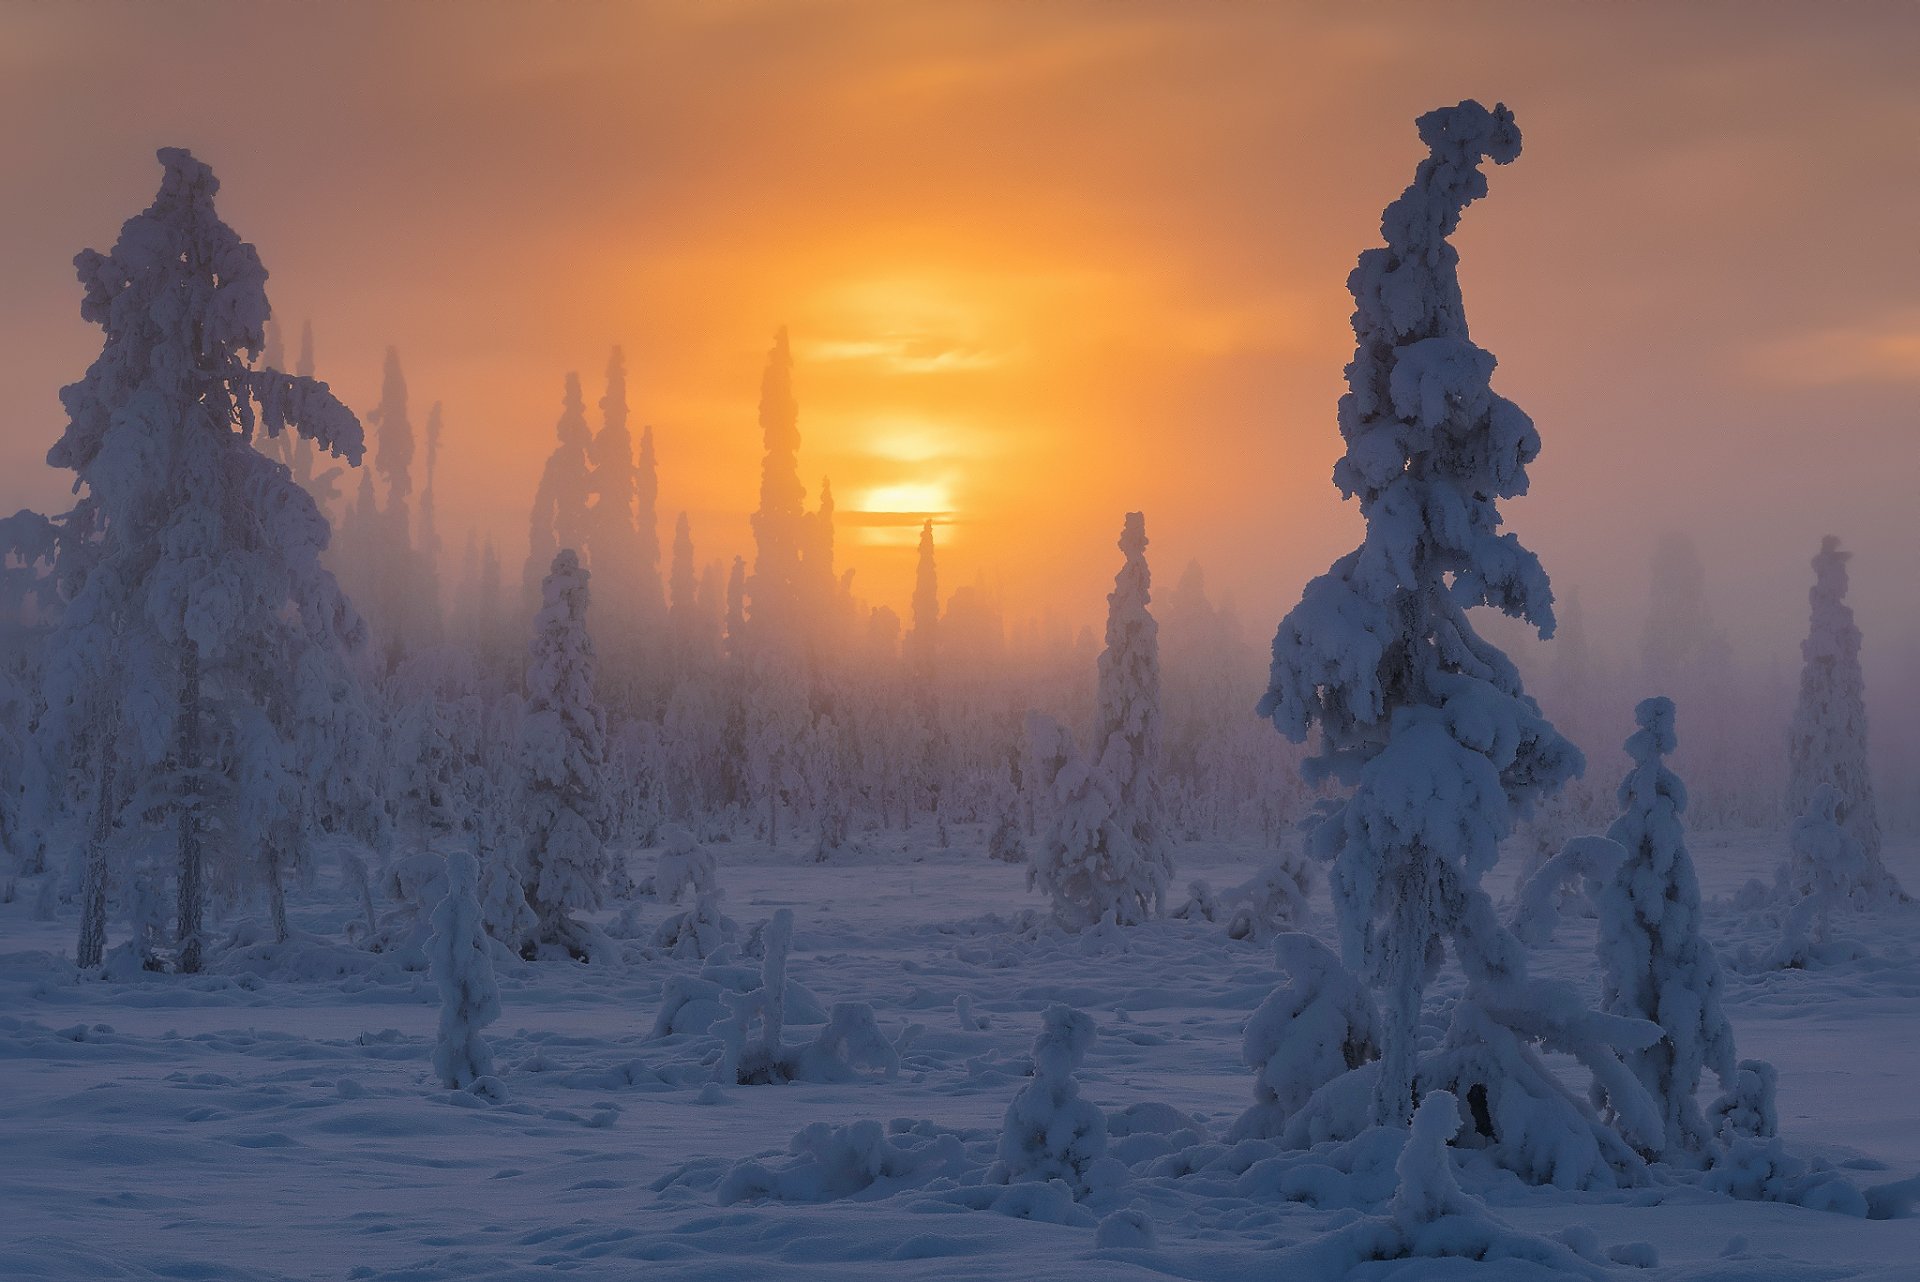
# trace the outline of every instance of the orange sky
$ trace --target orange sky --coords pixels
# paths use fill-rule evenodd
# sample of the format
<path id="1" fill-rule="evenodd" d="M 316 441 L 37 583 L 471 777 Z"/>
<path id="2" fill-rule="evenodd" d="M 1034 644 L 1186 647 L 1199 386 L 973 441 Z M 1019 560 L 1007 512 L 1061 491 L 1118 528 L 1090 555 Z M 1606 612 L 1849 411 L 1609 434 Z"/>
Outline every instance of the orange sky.
<path id="1" fill-rule="evenodd" d="M 1018 616 L 1048 608 L 1088 620 L 1110 586 L 1121 513 L 1144 507 L 1162 583 L 1197 556 L 1264 634 L 1303 581 L 1356 540 L 1357 520 L 1325 479 L 1339 445 L 1332 413 L 1351 345 L 1344 277 L 1419 157 L 1412 117 L 1468 95 L 1513 106 L 1527 143 L 1459 236 L 1474 333 L 1502 361 L 1495 383 L 1539 422 L 1546 448 L 1514 528 L 1627 639 L 1640 628 L 1648 549 L 1667 527 L 1694 533 L 1709 563 L 1716 615 L 1765 653 L 1789 654 L 1803 621 L 1808 557 L 1828 529 L 1856 546 L 1855 591 L 1869 636 L 1916 636 L 1916 391 L 1920 391 L 1920 10 L 1908 4 L 1317 6 L 1244 2 L 819 3 L 0 6 L 0 325 L 0 508 L 58 503 L 60 480 L 39 462 L 59 427 L 56 393 L 97 352 L 68 263 L 152 197 L 157 144 L 189 145 L 223 177 L 222 214 L 260 247 L 282 319 L 315 323 L 321 376 L 362 409 L 375 402 L 384 347 L 400 347 L 417 409 L 444 400 L 443 537 L 456 555 L 470 525 L 492 531 L 517 569 L 528 502 L 570 368 L 595 398 L 610 344 L 627 349 L 636 421 L 657 429 L 664 536 L 687 508 L 702 561 L 745 550 L 756 483 L 758 374 L 775 327 L 791 326 L 809 495 L 831 475 L 841 511 L 943 507 L 943 587 L 988 579 Z M 904 610 L 912 556 L 902 541 L 865 541 L 849 519 L 840 542 L 864 595 Z"/>

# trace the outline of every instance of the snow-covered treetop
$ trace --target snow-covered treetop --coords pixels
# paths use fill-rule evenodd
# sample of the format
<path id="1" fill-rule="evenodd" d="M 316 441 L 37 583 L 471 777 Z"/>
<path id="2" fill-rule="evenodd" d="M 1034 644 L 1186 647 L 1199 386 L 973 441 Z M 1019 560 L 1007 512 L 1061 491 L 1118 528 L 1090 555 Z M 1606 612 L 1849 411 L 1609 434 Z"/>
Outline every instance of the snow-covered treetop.
<path id="1" fill-rule="evenodd" d="M 100 475 L 91 468 L 115 419 L 142 386 L 202 403 L 208 424 L 250 436 L 257 426 L 273 437 L 292 424 L 322 448 L 357 465 L 365 448 L 359 420 L 318 381 L 250 366 L 265 346 L 264 328 L 270 313 L 264 287 L 267 276 L 254 248 L 217 217 L 212 200 L 220 187 L 210 168 L 182 148 L 162 148 L 157 154 L 165 173 L 153 205 L 124 224 L 118 241 L 107 254 L 85 249 L 73 260 L 84 291 L 81 317 L 107 330 L 107 344 L 82 381 L 61 390 L 71 422 L 47 456 L 51 466 L 73 470 L 96 494 L 122 483 L 141 490 L 153 475 L 155 461 L 133 450 L 119 455 L 133 466 Z M 143 398 L 145 413 L 161 408 Z"/>
<path id="2" fill-rule="evenodd" d="M 1809 664 L 1824 660 L 1856 661 L 1861 647 L 1861 635 L 1846 599 L 1849 583 L 1847 563 L 1852 554 L 1842 550 L 1837 536 L 1828 535 L 1823 538 L 1820 550 L 1811 563 L 1816 578 L 1808 593 L 1814 625 L 1803 643 L 1803 657 Z"/>
<path id="3" fill-rule="evenodd" d="M 1578 771 L 1578 755 L 1539 715 L 1506 655 L 1474 634 L 1463 611 L 1474 605 L 1491 605 L 1552 635 L 1551 591 L 1539 561 L 1510 534 L 1501 534 L 1497 500 L 1522 494 L 1540 442 L 1529 416 L 1489 387 L 1495 358 L 1470 340 L 1457 274 L 1457 252 L 1447 241 L 1465 207 L 1488 190 L 1481 162 L 1507 163 L 1519 155 L 1520 137 L 1510 112 L 1469 101 L 1420 117 L 1419 133 L 1430 149 L 1413 182 L 1382 216 L 1386 246 L 1364 251 L 1349 278 L 1356 346 L 1338 419 L 1347 448 L 1332 477 L 1345 495 L 1358 497 L 1368 526 L 1364 543 L 1309 586 L 1276 635 L 1270 687 L 1259 710 L 1296 742 L 1320 725 L 1325 741 L 1313 774 L 1352 778 L 1385 744 L 1395 709 L 1450 706 L 1448 734 L 1496 761 L 1511 801 Z"/>
<path id="4" fill-rule="evenodd" d="M 1640 701 L 1635 707 L 1635 718 L 1638 730 L 1625 741 L 1625 749 L 1636 765 L 1658 764 L 1662 758 L 1674 752 L 1678 743 L 1675 724 L 1676 710 L 1672 700 L 1662 695 Z M 1683 799 L 1676 808 L 1685 808 Z"/>

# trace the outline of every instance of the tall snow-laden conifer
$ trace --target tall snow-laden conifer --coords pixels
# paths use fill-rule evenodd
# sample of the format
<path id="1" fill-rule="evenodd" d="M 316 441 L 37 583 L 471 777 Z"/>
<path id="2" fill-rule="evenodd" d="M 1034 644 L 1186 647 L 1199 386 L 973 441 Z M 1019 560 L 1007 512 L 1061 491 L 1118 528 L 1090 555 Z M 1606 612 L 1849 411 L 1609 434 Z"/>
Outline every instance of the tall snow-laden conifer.
<path id="1" fill-rule="evenodd" d="M 1811 620 L 1809 634 L 1802 644 L 1803 665 L 1798 698 L 1789 728 L 1789 775 L 1786 801 L 1789 813 L 1798 816 L 1810 812 L 1820 785 L 1832 785 L 1839 798 L 1838 819 L 1866 856 L 1863 890 L 1869 898 L 1905 899 L 1904 893 L 1880 858 L 1881 836 L 1868 758 L 1868 735 L 1860 654 L 1862 637 L 1847 600 L 1849 554 L 1841 549 L 1838 538 L 1827 536 L 1812 563 L 1816 578 L 1809 594 Z"/>
<path id="2" fill-rule="evenodd" d="M 523 789 L 524 870 L 526 898 L 538 919 L 536 943 L 558 946 L 577 956 L 590 955 L 588 933 L 571 915 L 601 907 L 613 865 L 606 849 L 609 820 L 606 781 L 607 744 L 605 715 L 594 694 L 595 656 L 587 628 L 588 576 L 572 549 L 559 551 L 542 585 L 542 607 L 535 619 L 527 678 L 528 701 L 520 736 Z"/>
<path id="3" fill-rule="evenodd" d="M 556 426 L 557 444 L 544 465 L 531 510 L 529 553 L 522 582 L 526 609 L 529 615 L 542 609 L 542 585 L 558 551 L 589 549 L 591 474 L 589 457 L 593 438 L 586 420 L 579 376 L 570 372 L 566 378 L 562 412 Z"/>
<path id="4" fill-rule="evenodd" d="M 1126 515 L 1119 543 L 1124 559 L 1110 596 L 1104 648 L 1099 661 L 1097 751 L 1100 768 L 1113 776 L 1122 809 L 1117 818 L 1128 830 L 1144 867 L 1152 871 L 1157 909 L 1163 909 L 1165 891 L 1173 875 L 1171 843 L 1164 829 L 1157 778 L 1162 726 L 1158 626 L 1149 610 L 1151 577 L 1146 557 L 1147 538 L 1143 512 Z"/>
<path id="5" fill-rule="evenodd" d="M 604 424 L 590 445 L 592 506 L 588 514 L 588 545 L 596 581 L 596 613 L 599 635 L 612 644 L 600 647 L 619 658 L 619 667 L 631 668 L 656 627 L 662 611 L 654 506 L 657 489 L 649 432 L 641 463 L 636 466 L 630 429 L 625 368 L 622 352 L 615 347 L 609 361 L 606 393 L 600 403 Z"/>
<path id="6" fill-rule="evenodd" d="M 1508 657 L 1474 633 L 1465 609 L 1487 604 L 1552 634 L 1551 594 L 1543 568 L 1512 534 L 1501 534 L 1498 500 L 1523 494 L 1540 439 L 1527 415 L 1488 386 L 1495 359 L 1469 338 L 1451 236 L 1465 207 L 1488 190 L 1481 162 L 1510 163 L 1520 152 L 1520 133 L 1507 109 L 1467 102 L 1420 117 L 1419 134 L 1430 150 L 1411 185 L 1382 215 L 1385 246 L 1364 251 L 1349 279 L 1357 344 L 1338 414 L 1346 449 L 1333 476 L 1344 496 L 1358 497 L 1367 526 L 1363 544 L 1310 584 L 1275 635 L 1270 684 L 1258 710 L 1295 742 L 1320 729 L 1320 751 L 1306 766 L 1311 781 L 1334 777 L 1355 789 L 1315 832 L 1318 851 L 1331 858 L 1334 902 L 1348 961 L 1362 967 L 1382 994 L 1381 1053 L 1373 1105 L 1375 1121 L 1405 1127 L 1413 1113 L 1417 1025 L 1424 991 L 1452 940 L 1471 979 L 1489 983 L 1524 974 L 1524 953 L 1495 920 L 1479 882 L 1519 811 L 1579 772 L 1583 759 L 1542 716 Z"/>
<path id="7" fill-rule="evenodd" d="M 60 393 L 70 421 L 47 461 L 74 472 L 78 502 L 56 522 L 55 577 L 67 602 L 48 645 L 42 747 L 58 770 L 86 775 L 93 786 L 78 791 L 79 827 L 90 836 L 78 961 L 97 965 L 104 936 L 105 888 L 123 838 L 135 827 L 170 830 L 175 854 L 178 964 L 188 972 L 200 968 L 209 875 L 235 886 L 278 876 L 290 844 L 329 827 L 358 827 L 369 809 L 364 777 L 332 768 L 353 756 L 366 722 L 344 655 L 364 640 L 364 629 L 320 560 L 330 534 L 324 517 L 283 466 L 251 448 L 253 436 L 298 430 L 322 450 L 358 464 L 364 447 L 360 423 L 320 382 L 250 365 L 264 343 L 266 273 L 254 250 L 217 217 L 213 171 L 180 148 L 157 153 L 165 172 L 154 204 L 127 222 L 109 254 L 85 250 L 74 260 L 83 289 L 81 316 L 105 330 L 104 348 L 83 379 Z"/>
<path id="8" fill-rule="evenodd" d="M 421 645 L 439 645 L 444 633 L 443 595 L 441 590 L 443 545 L 438 526 L 436 499 L 436 477 L 443 427 L 441 402 L 435 401 L 430 408 L 425 428 L 425 453 L 424 480 L 420 495 L 416 562 L 419 574 L 415 608 L 423 627 L 418 640 Z"/>
<path id="9" fill-rule="evenodd" d="M 751 519 L 755 543 L 755 558 L 747 588 L 748 623 L 762 647 L 797 648 L 796 630 L 802 623 L 801 555 L 806 536 L 805 491 L 798 473 L 799 430 L 787 333 L 784 327 L 778 330 L 763 377 L 759 414 L 764 449 L 759 504 Z"/>
<path id="10" fill-rule="evenodd" d="M 914 586 L 911 603 L 911 630 L 906 640 L 906 649 L 923 695 L 930 695 L 938 665 L 940 609 L 935 540 L 932 519 L 924 521 L 919 537 Z"/>
<path id="11" fill-rule="evenodd" d="M 1663 1028 L 1665 1038 L 1624 1058 L 1662 1110 L 1665 1143 L 1659 1155 L 1673 1161 L 1704 1150 L 1712 1135 L 1695 1099 L 1703 1072 L 1712 1070 L 1725 1089 L 1732 1089 L 1736 1059 L 1732 1028 L 1723 1011 L 1721 972 L 1711 944 L 1703 937 L 1700 891 L 1682 826 L 1687 790 L 1664 761 L 1677 747 L 1673 701 L 1657 696 L 1636 706 L 1637 731 L 1625 743 L 1633 764 L 1617 791 L 1622 812 L 1606 834 L 1627 856 L 1594 897 L 1600 921 L 1598 948 L 1603 978 L 1602 1008 L 1612 1014 L 1651 1021 Z"/>

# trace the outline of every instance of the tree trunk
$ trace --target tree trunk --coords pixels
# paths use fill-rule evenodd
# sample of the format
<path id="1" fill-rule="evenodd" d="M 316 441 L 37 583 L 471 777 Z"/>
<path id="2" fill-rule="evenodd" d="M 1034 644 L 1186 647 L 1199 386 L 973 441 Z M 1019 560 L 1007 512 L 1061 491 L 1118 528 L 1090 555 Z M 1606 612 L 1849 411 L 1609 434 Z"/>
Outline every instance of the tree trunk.
<path id="1" fill-rule="evenodd" d="M 200 670 L 196 643 L 186 641 L 181 660 L 182 688 L 179 734 L 180 767 L 187 775 L 183 790 L 186 800 L 179 813 L 178 964 L 183 973 L 198 973 L 202 964 L 202 926 L 205 898 L 202 839 L 197 800 L 200 791 L 197 773 L 201 766 Z"/>
<path id="2" fill-rule="evenodd" d="M 103 962 L 106 934 L 107 844 L 112 832 L 114 767 L 111 736 L 103 736 L 100 748 L 99 780 L 93 829 L 89 843 L 83 878 L 81 922 L 76 951 L 76 963 L 81 970 L 96 967 Z"/>
<path id="3" fill-rule="evenodd" d="M 1402 1128 L 1411 1125 L 1419 1017 L 1425 978 L 1426 923 L 1412 899 L 1410 887 L 1403 887 L 1384 942 L 1387 953 L 1382 971 L 1386 986 L 1381 1011 L 1381 1051 L 1374 1103 L 1374 1124 Z"/>

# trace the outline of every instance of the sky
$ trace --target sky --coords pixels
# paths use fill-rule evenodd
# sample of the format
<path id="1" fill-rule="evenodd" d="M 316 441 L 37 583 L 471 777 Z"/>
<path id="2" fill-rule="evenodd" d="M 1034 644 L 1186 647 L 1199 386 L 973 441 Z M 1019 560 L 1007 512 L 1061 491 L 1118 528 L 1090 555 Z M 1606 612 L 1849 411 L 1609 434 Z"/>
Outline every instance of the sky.
<path id="1" fill-rule="evenodd" d="M 610 346 L 626 350 L 635 422 L 657 432 L 663 538 L 686 509 L 702 562 L 746 551 L 757 483 L 759 376 L 776 328 L 790 327 L 809 501 L 830 476 L 859 593 L 906 612 L 917 514 L 937 512 L 943 588 L 986 583 L 1010 614 L 1094 621 L 1113 579 L 1122 514 L 1144 509 L 1160 583 L 1197 558 L 1258 635 L 1360 532 L 1330 481 L 1343 367 L 1353 350 L 1345 276 L 1421 157 L 1413 117 L 1470 96 L 1511 106 L 1526 142 L 1457 235 L 1474 338 L 1500 359 L 1494 386 L 1534 416 L 1545 448 L 1509 521 L 1604 637 L 1631 644 L 1645 615 L 1648 554 L 1663 531 L 1693 535 L 1708 566 L 1710 608 L 1743 654 L 1789 659 L 1805 625 L 1808 562 L 1825 532 L 1855 548 L 1854 589 L 1873 673 L 1919 656 L 1920 404 L 1920 6 L 1897 4 L 1320 5 L 1112 0 L 642 4 L 176 3 L 0 6 L 0 508 L 59 505 L 67 482 L 43 463 L 61 424 L 57 394 L 98 352 L 69 263 L 152 199 L 158 145 L 187 145 L 222 177 L 221 214 L 262 252 L 280 320 L 315 327 L 318 375 L 361 410 L 377 402 L 384 349 L 399 348 L 420 426 L 431 401 L 445 404 L 441 530 L 455 558 L 469 528 L 497 539 L 509 568 L 524 558 L 526 513 L 571 369 L 596 401 Z"/>

